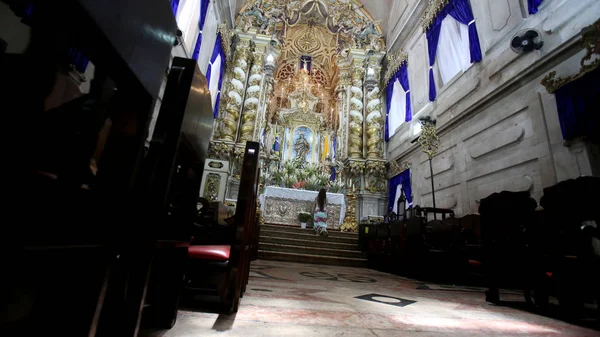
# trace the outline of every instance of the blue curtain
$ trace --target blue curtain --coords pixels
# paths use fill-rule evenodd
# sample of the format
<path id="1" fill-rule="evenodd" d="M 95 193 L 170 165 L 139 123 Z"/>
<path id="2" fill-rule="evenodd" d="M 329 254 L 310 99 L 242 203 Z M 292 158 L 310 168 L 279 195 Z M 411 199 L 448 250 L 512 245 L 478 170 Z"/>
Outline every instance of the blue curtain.
<path id="1" fill-rule="evenodd" d="M 410 122 L 412 118 L 411 98 L 408 77 L 407 63 L 404 63 L 398 70 L 390 79 L 386 87 L 386 106 L 385 125 L 384 129 L 385 135 L 385 141 L 389 141 L 389 114 L 391 107 L 391 103 L 393 92 L 393 88 L 394 84 L 398 79 L 406 95 L 406 105 L 405 122 Z"/>
<path id="2" fill-rule="evenodd" d="M 598 112 L 600 105 L 600 68 L 587 74 L 581 78 L 573 82 L 566 84 L 555 92 L 559 117 L 563 139 L 570 140 L 580 137 L 588 137 L 598 141 L 600 134 L 600 115 Z"/>
<path id="3" fill-rule="evenodd" d="M 218 111 L 221 91 L 223 78 L 225 73 L 226 57 L 224 51 L 222 47 L 222 39 L 220 33 L 217 33 L 217 37 L 211 58 L 207 70 L 206 74 L 207 82 L 210 83 L 211 75 L 212 68 L 213 64 L 219 55 L 221 56 L 221 60 L 219 78 L 217 95 L 216 102 L 213 113 L 214 118 L 218 118 Z"/>
<path id="4" fill-rule="evenodd" d="M 429 100 L 433 102 L 437 95 L 434 76 L 433 67 L 435 63 L 437 48 L 441 30 L 441 21 L 438 17 L 434 23 L 428 28 L 426 35 L 428 44 L 429 68 Z"/>
<path id="5" fill-rule="evenodd" d="M 174 16 L 176 16 L 180 0 L 171 0 L 170 2 L 172 10 Z"/>
<path id="6" fill-rule="evenodd" d="M 435 87 L 433 69 L 442 22 L 448 14 L 462 24 L 468 25 L 469 37 L 470 57 L 471 63 L 481 62 L 482 58 L 482 54 L 476 26 L 469 0 L 451 0 L 438 14 L 434 22 L 429 28 L 427 35 L 429 54 L 430 67 L 429 74 L 429 97 L 430 101 L 434 101 L 437 95 Z"/>
<path id="7" fill-rule="evenodd" d="M 81 51 L 76 48 L 69 48 L 68 53 L 68 58 L 67 62 L 74 65 L 76 70 L 79 72 L 84 73 L 89 63 L 89 59 L 83 55 Z"/>
<path id="8" fill-rule="evenodd" d="M 407 63 L 404 63 L 398 71 L 398 78 L 401 85 L 406 94 L 406 101 L 405 118 L 405 122 L 410 122 L 412 119 L 412 115 L 411 100 L 409 83 L 408 76 Z"/>
<path id="9" fill-rule="evenodd" d="M 396 195 L 396 190 L 398 185 L 402 185 L 402 190 L 403 190 L 407 200 L 407 204 L 412 204 L 412 196 L 410 168 L 401 173 L 395 176 L 389 180 L 388 189 L 388 214 L 392 212 L 394 206 L 394 202 Z"/>
<path id="10" fill-rule="evenodd" d="M 538 8 L 541 4 L 544 1 L 542 0 L 528 0 L 528 6 L 529 14 L 535 14 L 538 12 Z"/>
<path id="11" fill-rule="evenodd" d="M 199 30 L 199 32 L 195 47 L 193 53 L 192 57 L 195 61 L 196 60 L 198 59 L 202 41 L 202 37 L 203 33 L 202 33 L 206 17 L 210 0 L 201 0 L 200 7 Z"/>
<path id="12" fill-rule="evenodd" d="M 386 87 L 386 108 L 385 125 L 384 129 L 385 139 L 386 142 L 389 141 L 389 113 L 391 106 L 391 102 L 393 94 L 393 88 L 396 76 L 396 74 L 394 74 L 388 83 Z"/>

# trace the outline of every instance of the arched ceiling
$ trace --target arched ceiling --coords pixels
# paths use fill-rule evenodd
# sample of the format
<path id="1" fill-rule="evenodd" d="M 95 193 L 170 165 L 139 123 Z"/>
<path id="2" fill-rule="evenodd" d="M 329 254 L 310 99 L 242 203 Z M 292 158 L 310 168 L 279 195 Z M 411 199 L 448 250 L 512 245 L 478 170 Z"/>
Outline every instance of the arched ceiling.
<path id="1" fill-rule="evenodd" d="M 366 11 L 372 16 L 373 20 L 379 21 L 384 37 L 387 37 L 388 29 L 388 23 L 390 15 L 390 9 L 392 8 L 393 2 L 399 0 L 340 0 L 343 2 L 362 3 Z M 235 18 L 239 13 L 242 9 L 247 0 L 225 0 L 229 2 L 229 7 L 236 12 L 231 16 Z"/>

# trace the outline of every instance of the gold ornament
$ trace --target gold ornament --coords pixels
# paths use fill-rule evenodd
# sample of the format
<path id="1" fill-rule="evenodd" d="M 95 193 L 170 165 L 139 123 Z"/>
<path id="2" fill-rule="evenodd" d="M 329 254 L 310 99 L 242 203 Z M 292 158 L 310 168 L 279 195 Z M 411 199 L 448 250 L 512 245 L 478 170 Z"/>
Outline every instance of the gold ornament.
<path id="1" fill-rule="evenodd" d="M 424 13 L 422 21 L 423 21 L 423 28 L 426 32 L 434 22 L 437 16 L 444 8 L 449 2 L 449 0 L 429 0 L 429 3 Z"/>
<path id="2" fill-rule="evenodd" d="M 437 136 L 435 124 L 434 122 L 423 122 L 421 134 L 418 139 L 418 142 L 422 149 L 428 156 L 431 160 L 437 153 L 438 149 L 440 145 L 440 140 L 438 136 Z"/>
<path id="3" fill-rule="evenodd" d="M 346 199 L 347 207 L 343 225 L 340 228 L 341 231 L 346 232 L 357 232 L 356 204 L 356 192 L 354 189 L 350 189 L 346 194 Z"/>
<path id="4" fill-rule="evenodd" d="M 387 68 L 384 77 L 384 82 L 383 80 L 384 86 L 388 84 L 392 76 L 397 73 L 397 72 L 407 61 L 409 56 L 405 53 L 400 51 L 396 53 L 390 53 L 386 55 L 387 61 Z"/>
<path id="5" fill-rule="evenodd" d="M 582 46 L 586 49 L 586 53 L 580 62 L 580 70 L 577 74 L 566 77 L 556 77 L 556 71 L 550 72 L 547 76 L 542 79 L 541 84 L 546 87 L 546 88 L 549 93 L 553 93 L 565 85 L 574 81 L 584 76 L 588 73 L 600 67 L 600 57 L 595 59 L 594 61 L 591 61 L 594 55 L 600 55 L 600 19 L 593 24 L 583 29 L 582 30 Z"/>

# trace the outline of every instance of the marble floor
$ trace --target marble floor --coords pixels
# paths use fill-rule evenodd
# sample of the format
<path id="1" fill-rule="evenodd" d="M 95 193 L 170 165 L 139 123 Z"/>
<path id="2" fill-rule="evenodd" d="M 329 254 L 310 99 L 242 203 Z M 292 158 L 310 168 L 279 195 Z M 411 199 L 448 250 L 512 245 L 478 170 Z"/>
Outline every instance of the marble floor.
<path id="1" fill-rule="evenodd" d="M 258 336 L 411 336 L 551 336 L 600 336 L 600 331 L 579 326 L 505 306 L 491 306 L 484 303 L 483 288 L 447 286 L 416 281 L 367 269 L 301 264 L 260 260 L 253 263 L 248 287 L 237 314 L 231 316 L 185 310 L 180 310 L 176 326 L 172 330 L 152 332 L 145 335 L 155 337 L 233 336 L 251 337 Z M 523 298 L 519 292 L 503 291 L 502 300 L 522 302 Z"/>

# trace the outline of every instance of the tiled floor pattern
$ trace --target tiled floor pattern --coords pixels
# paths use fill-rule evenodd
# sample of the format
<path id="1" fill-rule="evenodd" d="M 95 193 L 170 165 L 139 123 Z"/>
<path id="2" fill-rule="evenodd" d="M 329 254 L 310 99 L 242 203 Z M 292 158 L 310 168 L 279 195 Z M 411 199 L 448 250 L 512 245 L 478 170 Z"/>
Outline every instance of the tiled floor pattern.
<path id="1" fill-rule="evenodd" d="M 502 306 L 491 306 L 484 303 L 483 289 L 470 287 L 457 287 L 428 284 L 367 269 L 300 264 L 271 261 L 255 261 L 252 266 L 250 281 L 238 313 L 232 316 L 181 310 L 175 327 L 168 331 L 154 332 L 151 337 L 235 336 L 249 337 L 258 336 L 415 336 L 421 337 L 432 336 L 600 336 L 600 332 L 524 311 Z M 516 292 L 503 292 L 502 300 L 524 301 L 522 295 Z"/>

